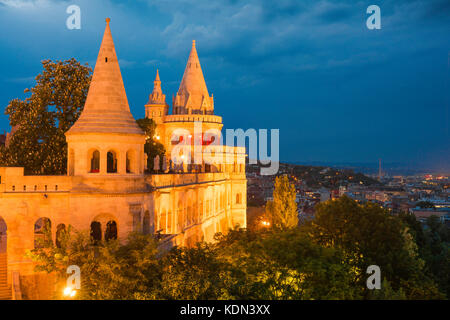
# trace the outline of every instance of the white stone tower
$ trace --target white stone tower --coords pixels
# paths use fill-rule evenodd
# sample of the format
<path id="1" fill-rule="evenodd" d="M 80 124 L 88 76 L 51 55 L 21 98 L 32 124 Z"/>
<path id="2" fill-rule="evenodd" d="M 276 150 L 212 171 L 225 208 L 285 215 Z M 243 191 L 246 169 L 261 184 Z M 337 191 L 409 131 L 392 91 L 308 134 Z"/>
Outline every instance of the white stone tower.
<path id="1" fill-rule="evenodd" d="M 130 110 L 109 25 L 111 19 L 107 18 L 104 34 L 87 97 L 83 111 L 80 117 L 66 134 L 66 138 L 68 145 L 68 175 L 82 175 L 86 176 L 111 175 L 144 174 L 144 150 L 145 136 L 133 117 Z"/>

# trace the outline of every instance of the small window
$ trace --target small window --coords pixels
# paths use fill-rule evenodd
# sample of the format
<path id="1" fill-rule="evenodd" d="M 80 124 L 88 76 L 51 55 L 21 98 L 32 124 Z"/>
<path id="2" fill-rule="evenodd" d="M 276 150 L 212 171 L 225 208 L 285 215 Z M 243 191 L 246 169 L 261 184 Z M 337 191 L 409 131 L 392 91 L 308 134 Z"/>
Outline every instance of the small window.
<path id="1" fill-rule="evenodd" d="M 101 241 L 102 237 L 101 223 L 97 221 L 93 221 L 91 224 L 90 231 L 90 236 L 92 240 L 95 243 L 99 243 L 97 242 Z"/>
<path id="2" fill-rule="evenodd" d="M 56 237 L 55 243 L 57 248 L 61 248 L 63 244 L 65 236 L 66 230 L 65 224 L 60 224 L 57 226 Z"/>
<path id="3" fill-rule="evenodd" d="M 90 161 L 91 163 L 91 167 L 90 172 L 93 173 L 99 173 L 100 165 L 100 153 L 98 150 L 94 150 L 91 157 Z"/>
<path id="4" fill-rule="evenodd" d="M 117 157 L 115 152 L 113 151 L 109 151 L 107 154 L 107 173 L 117 173 Z"/>
<path id="5" fill-rule="evenodd" d="M 104 238 L 106 241 L 113 240 L 117 239 L 117 225 L 115 221 L 109 221 L 106 226 L 106 230 L 105 233 Z"/>
<path id="6" fill-rule="evenodd" d="M 109 58 L 105 57 L 105 63 L 109 62 L 108 61 L 108 59 Z"/>
<path id="7" fill-rule="evenodd" d="M 40 218 L 35 222 L 34 229 L 34 245 L 35 249 L 38 248 L 43 248 L 50 247 L 52 243 L 51 223 L 50 219 L 43 217 L 44 218 Z"/>

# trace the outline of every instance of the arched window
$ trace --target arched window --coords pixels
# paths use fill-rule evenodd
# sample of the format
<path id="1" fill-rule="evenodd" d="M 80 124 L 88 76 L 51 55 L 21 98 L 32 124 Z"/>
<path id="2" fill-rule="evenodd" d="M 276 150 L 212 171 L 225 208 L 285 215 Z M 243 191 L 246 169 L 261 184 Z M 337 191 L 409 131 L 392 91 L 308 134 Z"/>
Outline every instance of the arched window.
<path id="1" fill-rule="evenodd" d="M 34 247 L 37 248 L 45 248 L 51 246 L 52 242 L 51 225 L 51 223 L 50 219 L 43 217 L 44 218 L 39 218 L 36 222 L 34 226 Z"/>
<path id="2" fill-rule="evenodd" d="M 107 154 L 107 173 L 117 173 L 117 160 L 116 153 L 113 151 L 109 151 Z"/>
<path id="3" fill-rule="evenodd" d="M 2 217 L 0 217 L 0 254 L 2 253 L 6 253 L 7 249 L 7 227 L 6 223 Z"/>
<path id="4" fill-rule="evenodd" d="M 146 234 L 150 234 L 150 214 L 148 210 L 146 211 L 145 211 L 143 219 L 143 233 Z"/>
<path id="5" fill-rule="evenodd" d="M 92 240 L 96 243 L 102 240 L 102 236 L 101 223 L 97 221 L 93 221 L 91 224 L 90 229 L 90 235 Z"/>
<path id="6" fill-rule="evenodd" d="M 65 224 L 59 224 L 57 227 L 55 245 L 59 248 L 61 248 L 64 242 L 64 240 L 66 232 L 66 228 Z"/>
<path id="7" fill-rule="evenodd" d="M 126 172 L 129 173 L 135 173 L 135 161 L 134 150 L 128 150 L 126 154 Z"/>
<path id="8" fill-rule="evenodd" d="M 98 150 L 94 150 L 90 158 L 90 172 L 93 173 L 99 173 L 100 169 L 100 153 Z"/>
<path id="9" fill-rule="evenodd" d="M 106 241 L 113 240 L 117 239 L 117 225 L 115 221 L 108 221 L 106 227 L 105 235 L 104 237 Z"/>

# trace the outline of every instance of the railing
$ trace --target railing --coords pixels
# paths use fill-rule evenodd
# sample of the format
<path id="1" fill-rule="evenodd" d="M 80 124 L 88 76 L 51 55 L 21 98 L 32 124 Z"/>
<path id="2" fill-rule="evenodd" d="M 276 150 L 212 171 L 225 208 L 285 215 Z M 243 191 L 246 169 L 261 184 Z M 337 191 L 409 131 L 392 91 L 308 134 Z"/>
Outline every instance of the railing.
<path id="1" fill-rule="evenodd" d="M 193 122 L 197 121 L 201 122 L 220 123 L 222 123 L 222 117 L 214 115 L 189 114 L 183 114 L 181 115 L 169 115 L 165 116 L 164 121 L 167 122 Z"/>
<path id="2" fill-rule="evenodd" d="M 147 181 L 155 188 L 160 188 L 178 186 L 201 183 L 205 183 L 224 180 L 231 176 L 227 173 L 222 173 L 187 173 L 181 174 L 177 173 L 173 174 L 165 174 L 149 175 Z"/>

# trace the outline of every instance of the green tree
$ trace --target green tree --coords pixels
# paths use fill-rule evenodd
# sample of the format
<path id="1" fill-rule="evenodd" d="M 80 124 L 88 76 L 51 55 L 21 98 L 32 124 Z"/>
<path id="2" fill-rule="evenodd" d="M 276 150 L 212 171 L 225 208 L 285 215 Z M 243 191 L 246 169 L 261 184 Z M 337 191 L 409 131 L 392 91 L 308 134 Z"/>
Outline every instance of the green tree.
<path id="1" fill-rule="evenodd" d="M 376 204 L 369 202 L 365 204 L 359 204 L 345 195 L 337 200 L 318 204 L 316 208 L 315 218 L 304 227 L 304 231 L 308 233 L 316 243 L 329 247 L 341 248 L 345 254 L 345 261 L 355 268 L 356 274 L 355 283 L 365 289 L 366 270 L 369 265 L 379 265 L 383 277 L 388 281 L 395 293 L 402 287 L 407 298 L 420 299 L 443 298 L 442 294 L 437 290 L 434 281 L 424 273 L 424 261 L 419 257 L 417 245 L 412 234 L 401 218 L 389 215 L 386 210 Z"/>
<path id="2" fill-rule="evenodd" d="M 418 246 L 419 255 L 425 262 L 425 271 L 427 274 L 431 274 L 434 280 L 437 284 L 441 292 L 445 293 L 447 297 L 450 297 L 450 229 L 444 224 L 440 222 L 439 217 L 433 215 L 428 218 L 425 227 L 419 222 L 413 214 L 404 213 L 399 215 L 399 216 L 409 227 Z"/>
<path id="3" fill-rule="evenodd" d="M 225 235 L 217 234 L 215 244 L 200 244 L 195 248 L 176 248 L 164 258 L 163 267 L 162 290 L 159 296 L 164 299 L 328 299 L 351 299 L 360 298 L 358 288 L 353 285 L 351 270 L 348 265 L 342 264 L 342 256 L 338 249 L 328 248 L 315 244 L 296 229 L 253 232 L 245 230 L 235 230 Z"/>
<path id="4" fill-rule="evenodd" d="M 26 93 L 31 92 L 30 96 L 24 100 L 17 99 L 11 100 L 6 108 L 5 114 L 9 116 L 11 126 L 17 126 L 17 130 L 12 137 L 9 147 L 3 150 L 0 157 L 0 164 L 7 166 L 23 166 L 27 174 L 65 174 L 67 169 L 67 146 L 64 133 L 71 127 L 78 118 L 84 106 L 91 79 L 92 69 L 87 65 L 82 65 L 74 58 L 64 61 L 56 61 L 46 60 L 42 61 L 43 71 L 36 78 L 36 84 L 33 88 L 24 90 Z"/>
<path id="5" fill-rule="evenodd" d="M 195 248 L 177 247 L 172 250 L 161 260 L 162 270 L 161 286 L 157 295 L 160 299 L 184 299 L 193 300 L 220 299 L 226 297 L 226 285 L 229 280 L 230 276 L 227 271 L 228 265 L 223 258 L 217 251 L 214 245 L 204 243 L 199 243 Z"/>
<path id="6" fill-rule="evenodd" d="M 60 247 L 52 245 L 31 250 L 28 254 L 36 263 L 36 271 L 43 271 L 57 274 L 59 279 L 55 298 L 61 299 L 67 276 L 66 270 L 69 265 L 76 265 L 80 267 L 82 280 L 81 289 L 77 294 L 76 299 L 352 299 L 360 297 L 359 289 L 353 285 L 353 275 L 350 267 L 342 262 L 342 254 L 338 249 L 324 247 L 314 243 L 297 229 L 293 229 L 254 233 L 243 230 L 233 231 L 226 235 L 217 235 L 217 242 L 212 244 L 200 243 L 194 248 L 174 248 L 168 253 L 158 252 L 158 243 L 150 236 L 133 234 L 122 244 L 115 240 L 94 243 L 86 232 L 74 232 L 69 228 L 60 242 Z"/>
<path id="7" fill-rule="evenodd" d="M 82 287 L 76 298 L 85 299 L 307 299 L 422 299 L 443 298 L 434 283 L 423 274 L 420 261 L 414 253 L 413 239 L 400 219 L 387 215 L 373 204 L 359 205 L 346 198 L 324 204 L 318 213 L 319 221 L 298 228 L 278 229 L 266 229 L 252 232 L 244 229 L 232 230 L 225 235 L 216 234 L 215 243 L 199 243 L 194 248 L 174 247 L 169 253 L 158 251 L 158 242 L 151 236 L 132 233 L 124 243 L 113 240 L 95 243 L 87 233 L 72 233 L 69 229 L 57 247 L 50 243 L 28 253 L 37 264 L 36 269 L 60 275 L 61 285 L 56 292 L 61 293 L 67 266 L 75 264 L 81 268 Z M 383 281 L 381 290 L 368 290 L 365 285 L 366 277 L 365 271 L 368 264 L 378 264 L 381 269 Z"/>
<path id="8" fill-rule="evenodd" d="M 146 118 L 138 119 L 137 122 L 141 129 L 145 132 L 146 138 L 146 142 L 144 146 L 144 151 L 147 155 L 147 167 L 150 172 L 154 169 L 154 159 L 158 154 L 160 157 L 160 163 L 162 166 L 162 158 L 165 153 L 165 149 L 163 144 L 162 144 L 155 138 L 156 124 L 152 119 Z"/>
<path id="9" fill-rule="evenodd" d="M 288 176 L 284 175 L 276 178 L 273 195 L 273 200 L 267 202 L 266 207 L 266 213 L 273 227 L 278 229 L 291 228 L 298 226 L 298 217 L 295 186 L 289 182 Z"/>
<path id="10" fill-rule="evenodd" d="M 161 275 L 159 263 L 157 257 L 157 243 L 151 236 L 134 233 L 130 234 L 125 244 L 120 244 L 118 240 L 113 240 L 98 242 L 94 242 L 87 232 L 75 232 L 69 227 L 63 237 L 59 247 L 52 245 L 31 250 L 27 255 L 36 262 L 35 270 L 56 274 L 58 280 L 55 298 L 60 299 L 64 298 L 62 294 L 67 276 L 66 270 L 69 265 L 76 265 L 80 267 L 81 273 L 81 288 L 76 297 L 78 299 L 99 300 L 122 299 L 154 299 L 156 290 L 160 283 Z"/>

